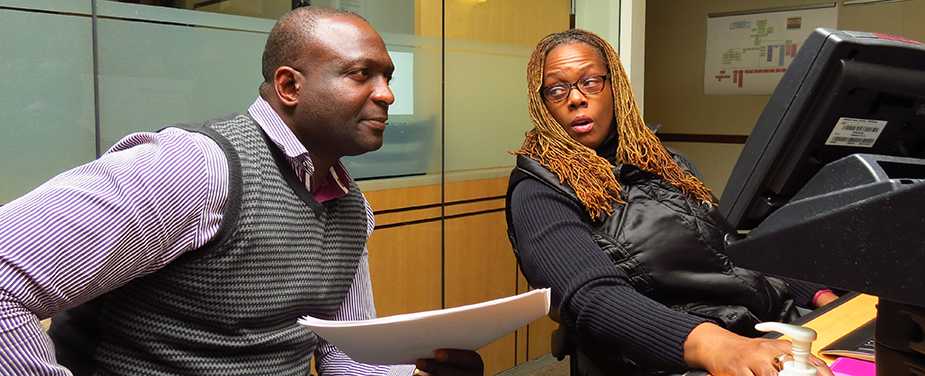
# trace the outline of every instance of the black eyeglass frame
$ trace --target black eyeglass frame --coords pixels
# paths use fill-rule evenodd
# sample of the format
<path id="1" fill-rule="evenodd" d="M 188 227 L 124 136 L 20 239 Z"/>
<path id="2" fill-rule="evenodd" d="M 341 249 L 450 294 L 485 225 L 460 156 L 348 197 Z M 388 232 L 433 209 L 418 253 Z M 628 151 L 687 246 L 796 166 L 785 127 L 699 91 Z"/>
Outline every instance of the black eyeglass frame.
<path id="1" fill-rule="evenodd" d="M 571 89 L 577 89 L 582 94 L 587 97 L 601 93 L 606 85 L 602 84 L 607 82 L 609 75 L 607 74 L 602 74 L 600 75 L 592 75 L 583 77 L 572 83 L 567 83 L 561 82 L 554 85 L 541 87 L 539 91 L 540 95 L 546 100 L 552 103 L 559 103 L 565 101 L 571 94 Z M 601 89 L 593 92 L 587 92 L 580 87 L 581 83 L 594 78 L 598 78 L 602 79 Z M 550 97 L 547 93 L 548 89 L 556 87 L 562 87 L 568 85 L 568 89 L 565 95 L 561 98 L 557 100 Z"/>

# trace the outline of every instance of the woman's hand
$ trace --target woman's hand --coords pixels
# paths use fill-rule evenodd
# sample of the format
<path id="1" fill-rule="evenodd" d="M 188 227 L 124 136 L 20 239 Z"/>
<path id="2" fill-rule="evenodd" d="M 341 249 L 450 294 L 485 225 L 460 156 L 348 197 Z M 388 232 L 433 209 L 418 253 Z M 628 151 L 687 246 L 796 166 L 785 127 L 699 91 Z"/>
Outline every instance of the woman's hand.
<path id="1" fill-rule="evenodd" d="M 703 323 L 693 329 L 684 343 L 684 358 L 689 366 L 706 370 L 715 376 L 729 376 L 776 375 L 778 371 L 775 358 L 780 355 L 790 353 L 791 349 L 790 343 L 784 340 L 758 339 L 749 338 L 738 335 L 711 323 Z"/>
<path id="2" fill-rule="evenodd" d="M 839 297 L 835 293 L 828 289 L 817 291 L 813 299 L 813 304 L 818 308 L 830 303 Z"/>
<path id="3" fill-rule="evenodd" d="M 791 354 L 791 343 L 785 340 L 775 339 L 749 338 L 738 335 L 711 323 L 705 323 L 697 326 L 689 335 L 684 344 L 684 359 L 690 367 L 705 369 L 713 376 L 768 376 L 777 375 L 781 365 L 779 356 Z M 821 360 L 812 357 L 810 361 L 819 370 L 817 374 L 821 376 L 832 376 L 833 374 Z"/>
<path id="4" fill-rule="evenodd" d="M 439 349 L 434 352 L 434 358 L 420 359 L 416 362 L 416 369 L 413 375 L 420 376 L 468 376 L 483 375 L 484 371 L 483 361 L 478 353 L 474 351 L 449 349 Z"/>
<path id="5" fill-rule="evenodd" d="M 834 373 L 830 369 L 826 363 L 822 360 L 812 355 L 807 359 L 811 365 L 817 369 L 816 376 L 834 376 Z M 781 357 L 781 362 L 786 363 L 784 362 L 792 361 L 793 357 L 789 354 L 788 354 Z"/>

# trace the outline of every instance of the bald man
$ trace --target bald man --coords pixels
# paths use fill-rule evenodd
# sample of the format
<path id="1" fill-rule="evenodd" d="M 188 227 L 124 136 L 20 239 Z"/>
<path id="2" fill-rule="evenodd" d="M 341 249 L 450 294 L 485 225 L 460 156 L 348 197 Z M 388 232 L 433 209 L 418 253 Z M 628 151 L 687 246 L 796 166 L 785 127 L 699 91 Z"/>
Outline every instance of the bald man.
<path id="1" fill-rule="evenodd" d="M 395 99 L 388 85 L 394 68 L 381 37 L 359 15 L 311 6 L 294 10 L 280 18 L 268 37 L 262 60 L 263 79 L 257 98 L 245 113 L 196 125 L 169 127 L 155 133 L 136 133 L 123 138 L 97 160 L 67 171 L 0 209 L 0 375 L 310 375 L 309 359 L 315 355 L 320 375 L 481 375 L 483 363 L 475 351 L 442 350 L 414 366 L 374 366 L 356 363 L 295 321 L 304 314 L 341 321 L 375 317 L 365 243 L 374 226 L 371 209 L 339 160 L 342 156 L 362 154 L 380 148 L 389 106 Z M 54 316 L 52 328 L 46 336 L 38 320 Z"/>

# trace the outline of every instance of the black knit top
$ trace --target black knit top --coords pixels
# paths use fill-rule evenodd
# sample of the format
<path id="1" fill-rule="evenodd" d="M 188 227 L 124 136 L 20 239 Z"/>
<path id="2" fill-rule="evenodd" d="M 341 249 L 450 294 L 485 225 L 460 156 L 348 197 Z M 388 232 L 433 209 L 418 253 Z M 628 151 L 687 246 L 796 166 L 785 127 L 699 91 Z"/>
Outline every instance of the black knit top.
<path id="1" fill-rule="evenodd" d="M 553 295 L 553 306 L 560 309 L 562 322 L 580 337 L 593 340 L 595 344 L 620 351 L 647 369 L 673 370 L 686 368 L 683 358 L 683 344 L 690 332 L 706 319 L 673 310 L 635 290 L 627 281 L 627 277 L 600 248 L 592 237 L 592 228 L 586 221 L 585 209 L 576 202 L 536 179 L 526 179 L 518 183 L 511 194 L 510 205 L 511 224 L 516 235 L 519 261 L 524 274 L 534 287 L 551 287 Z M 793 291 L 797 305 L 805 305 L 809 301 L 817 286 L 792 283 Z M 612 137 L 600 149 L 611 153 L 598 153 L 613 162 L 616 139 Z"/>

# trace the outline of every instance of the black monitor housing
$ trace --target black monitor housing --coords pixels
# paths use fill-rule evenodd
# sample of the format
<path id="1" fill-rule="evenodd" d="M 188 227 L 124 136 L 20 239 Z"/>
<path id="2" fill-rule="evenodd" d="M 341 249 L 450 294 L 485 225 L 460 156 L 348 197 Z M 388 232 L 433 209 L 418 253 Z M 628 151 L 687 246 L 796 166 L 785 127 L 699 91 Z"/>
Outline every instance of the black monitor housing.
<path id="1" fill-rule="evenodd" d="M 925 158 L 925 47 L 893 38 L 885 39 L 877 34 L 818 29 L 810 35 L 789 67 L 761 115 L 735 167 L 723 194 L 720 206 L 729 221 L 738 229 L 751 229 L 792 198 L 821 167 L 830 162 L 855 153 L 921 158 Z"/>
<path id="2" fill-rule="evenodd" d="M 925 47 L 921 43 L 883 34 L 817 29 L 810 35 L 786 71 L 751 133 L 720 200 L 720 209 L 730 223 L 742 233 L 727 240 L 727 252 L 738 265 L 778 275 L 816 282 L 835 288 L 869 293 L 880 297 L 877 333 L 878 375 L 906 374 L 911 366 L 925 371 L 925 345 L 921 342 L 925 324 L 925 158 Z"/>

